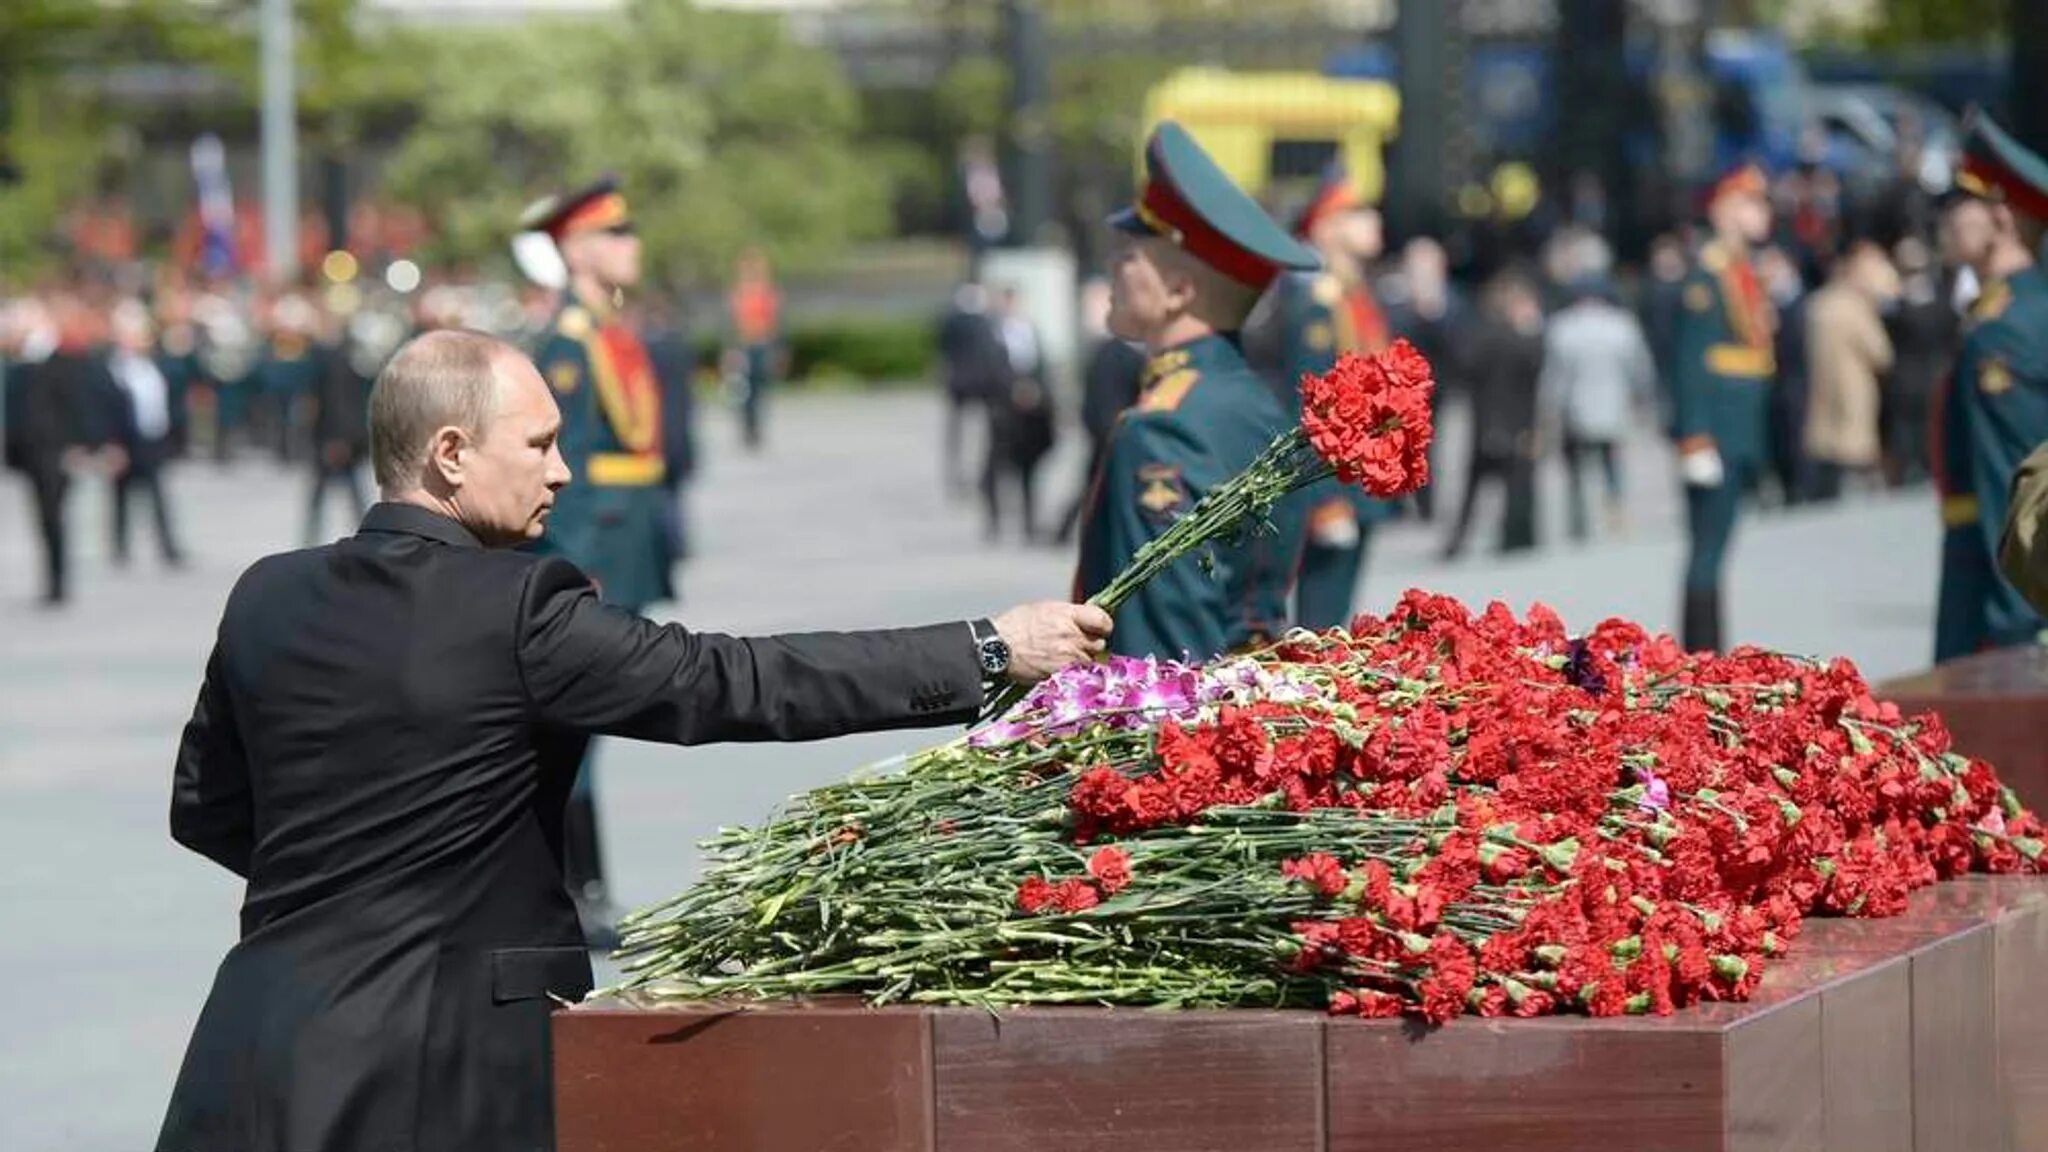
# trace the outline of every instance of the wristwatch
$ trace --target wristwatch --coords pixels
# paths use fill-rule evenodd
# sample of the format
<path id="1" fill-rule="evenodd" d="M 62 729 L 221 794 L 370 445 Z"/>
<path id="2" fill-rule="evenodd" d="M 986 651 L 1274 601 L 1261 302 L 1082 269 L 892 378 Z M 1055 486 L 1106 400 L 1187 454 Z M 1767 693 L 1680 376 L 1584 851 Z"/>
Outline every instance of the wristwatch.
<path id="1" fill-rule="evenodd" d="M 985 681 L 994 681 L 1002 677 L 1009 669 L 1011 657 L 1010 647 L 996 631 L 990 620 L 982 619 L 970 622 L 969 626 L 976 648 L 977 659 Z"/>

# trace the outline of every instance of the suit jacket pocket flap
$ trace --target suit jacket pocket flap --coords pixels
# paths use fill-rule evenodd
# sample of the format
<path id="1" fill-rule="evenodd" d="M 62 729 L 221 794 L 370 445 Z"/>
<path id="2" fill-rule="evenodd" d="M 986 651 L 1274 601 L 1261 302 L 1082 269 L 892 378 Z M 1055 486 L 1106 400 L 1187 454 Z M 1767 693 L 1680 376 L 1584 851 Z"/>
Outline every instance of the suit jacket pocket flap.
<path id="1" fill-rule="evenodd" d="M 552 996 L 576 1002 L 593 989 L 593 977 L 586 951 L 579 947 L 550 947 L 546 948 L 513 948 L 494 950 L 491 954 L 493 1002 L 501 1003 Z"/>

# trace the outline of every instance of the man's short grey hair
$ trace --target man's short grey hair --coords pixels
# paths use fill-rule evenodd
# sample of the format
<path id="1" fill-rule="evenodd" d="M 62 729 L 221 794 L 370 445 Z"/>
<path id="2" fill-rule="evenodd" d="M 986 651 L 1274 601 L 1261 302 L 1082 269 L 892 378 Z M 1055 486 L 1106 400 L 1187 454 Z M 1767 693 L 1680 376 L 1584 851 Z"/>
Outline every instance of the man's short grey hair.
<path id="1" fill-rule="evenodd" d="M 500 357 L 520 355 L 514 346 L 482 332 L 448 328 L 424 334 L 406 343 L 394 354 L 375 381 L 369 399 L 369 438 L 375 480 L 387 498 L 416 489 L 436 430 L 452 425 L 480 439 L 495 410 Z"/>

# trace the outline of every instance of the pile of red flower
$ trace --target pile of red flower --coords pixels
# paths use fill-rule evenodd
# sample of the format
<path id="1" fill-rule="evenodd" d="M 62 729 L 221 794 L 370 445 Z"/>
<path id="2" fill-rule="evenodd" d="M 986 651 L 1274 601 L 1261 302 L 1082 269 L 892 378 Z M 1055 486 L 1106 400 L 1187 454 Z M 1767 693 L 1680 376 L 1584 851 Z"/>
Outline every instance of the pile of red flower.
<path id="1" fill-rule="evenodd" d="M 1849 663 L 1816 664 L 1758 650 L 1692 655 L 1634 625 L 1612 620 L 1577 640 L 1542 606 L 1522 622 L 1497 603 L 1476 619 L 1453 599 L 1411 592 L 1386 620 L 1361 617 L 1351 631 L 1284 643 L 1266 658 L 1329 690 L 1308 699 L 1222 707 L 1214 722 L 1161 727 L 1150 764 L 1134 776 L 1105 765 L 1084 771 L 1070 793 L 1076 840 L 1087 843 L 1200 822 L 1213 810 L 1280 797 L 1289 810 L 1344 809 L 1417 818 L 1452 812 L 1452 826 L 1416 837 L 1389 859 L 1317 853 L 1280 862 L 1280 873 L 1324 902 L 1319 915 L 1293 924 L 1302 945 L 1293 966 L 1354 976 L 1329 1002 L 1335 1012 L 1420 1015 L 1664 1012 L 1701 1000 L 1742 999 L 1810 913 L 1883 917 L 1901 912 L 1909 890 L 1970 871 L 2035 871 L 2041 827 L 1983 763 L 1954 755 L 1938 717 L 1901 718 L 1895 706 L 1877 702 Z M 1084 881 L 1030 879 L 1018 893 L 1023 910 L 1084 911 L 1099 902 Z M 1103 896 L 1144 878 L 1098 851 L 1090 866 Z M 1514 926 L 1484 933 L 1446 926 L 1447 911 L 1492 913 Z"/>
<path id="2" fill-rule="evenodd" d="M 2042 829 L 1985 764 L 1953 754 L 1941 722 L 1875 701 L 1854 667 L 1747 649 L 1725 656 L 1683 653 L 1671 639 L 1613 620 L 1576 639 L 1542 606 L 1520 621 L 1497 603 L 1475 617 L 1453 599 L 1411 591 L 1386 618 L 1360 617 L 1348 631 L 1296 635 L 1263 652 L 1192 669 L 1136 661 L 1066 673 L 999 735 L 923 753 L 905 772 L 819 789 L 765 828 L 730 832 L 701 886 L 631 921 L 626 934 L 629 985 L 686 997 L 781 996 L 831 990 L 930 1002 L 1316 1006 L 1343 1013 L 1416 1016 L 1661 1013 L 1701 1001 L 1744 999 L 1810 915 L 1892 916 L 1912 889 L 1970 871 L 2038 871 Z"/>

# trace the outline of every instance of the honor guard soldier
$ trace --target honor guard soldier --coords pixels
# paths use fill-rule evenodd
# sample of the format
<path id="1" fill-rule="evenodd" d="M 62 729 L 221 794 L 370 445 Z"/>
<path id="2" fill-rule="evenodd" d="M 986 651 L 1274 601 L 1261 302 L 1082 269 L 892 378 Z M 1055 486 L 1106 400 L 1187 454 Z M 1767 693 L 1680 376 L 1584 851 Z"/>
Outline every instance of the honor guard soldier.
<path id="1" fill-rule="evenodd" d="M 1116 336 L 1142 344 L 1148 355 L 1139 400 L 1117 421 L 1082 518 L 1076 599 L 1094 594 L 1211 488 L 1235 475 L 1295 419 L 1241 354 L 1237 333 L 1260 294 L 1281 271 L 1318 268 L 1316 254 L 1289 235 L 1227 178 L 1184 129 L 1169 120 L 1156 128 L 1146 146 L 1146 181 L 1135 204 L 1108 221 L 1122 236 L 1113 264 L 1109 327 Z M 1253 532 L 1204 556 L 1183 557 L 1118 609 L 1109 648 L 1120 655 L 1203 659 L 1265 641 L 1282 631 L 1303 535 L 1301 503 L 1287 499 L 1274 511 L 1272 530 Z"/>
<path id="2" fill-rule="evenodd" d="M 1689 547 L 1683 587 L 1682 641 L 1689 650 L 1718 650 L 1722 645 L 1722 570 L 1744 490 L 1766 452 L 1769 393 L 1775 373 L 1775 310 L 1751 261 L 1751 248 L 1767 239 L 1771 222 L 1766 179 L 1760 168 L 1746 164 L 1723 177 L 1710 192 L 1706 211 L 1712 231 L 1680 289 L 1671 378 L 1673 429 L 1685 491 Z"/>
<path id="3" fill-rule="evenodd" d="M 640 274 L 640 247 L 626 203 L 613 180 L 607 177 L 579 191 L 534 205 L 521 222 L 525 230 L 547 233 L 559 248 L 569 281 L 562 306 L 542 335 L 534 358 L 561 411 L 560 449 L 576 480 L 558 495 L 540 551 L 566 557 L 592 579 L 604 600 L 635 612 L 673 596 L 663 449 L 661 387 L 640 336 L 618 316 L 624 290 L 636 284 Z M 607 940 L 611 933 L 592 783 L 592 765 L 588 756 L 576 780 L 565 828 L 565 873 L 592 935 Z"/>
<path id="4" fill-rule="evenodd" d="M 1280 284 L 1282 402 L 1290 413 L 1300 412 L 1299 382 L 1304 374 L 1327 372 L 1344 353 L 1370 354 L 1384 350 L 1390 342 L 1389 325 L 1367 282 L 1367 263 L 1378 255 L 1382 245 L 1381 223 L 1340 164 L 1332 164 L 1294 225 L 1294 236 L 1310 245 L 1322 259 L 1322 271 L 1285 275 Z M 1373 526 L 1391 516 L 1395 506 L 1332 480 L 1316 485 L 1302 496 L 1307 510 L 1307 529 L 1296 599 L 1296 623 L 1316 631 L 1348 625 Z"/>
<path id="5" fill-rule="evenodd" d="M 1972 115 L 1966 128 L 1962 161 L 1942 215 L 1943 240 L 1951 260 L 1972 267 L 1983 289 L 1970 308 L 1962 348 L 1948 381 L 1936 392 L 1934 464 L 1944 526 L 1935 651 L 1936 662 L 2032 640 L 2045 625 L 2042 616 L 2000 572 L 1997 558 L 2011 490 L 2023 459 L 2048 437 L 2048 280 L 2036 265 L 2035 252 L 2043 222 L 2048 222 L 2048 162 L 2022 147 L 1986 117 Z"/>

